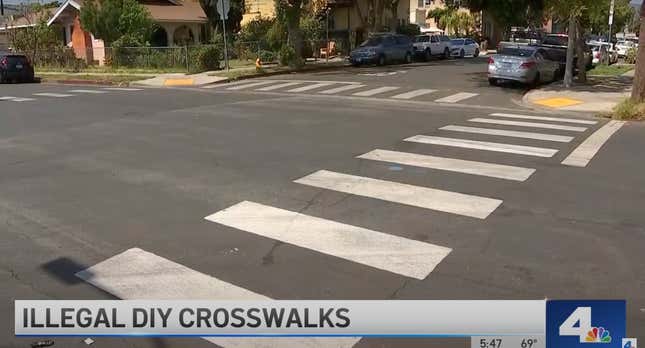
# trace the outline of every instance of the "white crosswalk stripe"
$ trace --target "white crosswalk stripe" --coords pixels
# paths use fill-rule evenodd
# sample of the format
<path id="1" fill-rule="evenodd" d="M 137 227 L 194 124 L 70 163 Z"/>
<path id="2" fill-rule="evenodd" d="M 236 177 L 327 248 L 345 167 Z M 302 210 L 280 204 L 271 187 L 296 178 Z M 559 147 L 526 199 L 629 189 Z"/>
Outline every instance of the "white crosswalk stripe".
<path id="1" fill-rule="evenodd" d="M 324 90 L 317 93 L 324 94 L 336 94 L 342 92 L 360 88 L 365 87 L 365 85 L 359 84 L 347 84 L 347 85 L 334 88 L 328 90 Z"/>
<path id="2" fill-rule="evenodd" d="M 502 113 L 493 113 L 489 115 L 491 116 L 511 118 L 537 120 L 562 122 L 567 123 L 588 124 L 590 125 L 597 124 L 597 121 L 577 119 L 566 118 L 537 116 L 516 114 Z"/>
<path id="3" fill-rule="evenodd" d="M 93 94 L 103 94 L 108 93 L 108 91 L 100 90 L 96 90 L 78 89 L 73 89 L 75 90 L 70 90 L 67 92 L 72 93 Z"/>
<path id="4" fill-rule="evenodd" d="M 49 97 L 60 98 L 72 97 L 75 95 L 71 94 L 53 93 L 35 93 L 32 95 L 37 96 Z"/>
<path id="5" fill-rule="evenodd" d="M 104 90 L 113 91 L 141 91 L 144 89 L 140 88 L 136 88 L 120 87 L 110 87 L 108 88 L 104 88 Z"/>
<path id="6" fill-rule="evenodd" d="M 372 96 L 383 93 L 399 89 L 401 87 L 389 87 L 385 86 L 387 87 L 380 87 L 368 90 L 355 93 L 351 94 L 354 96 L 361 96 L 365 97 Z"/>
<path id="7" fill-rule="evenodd" d="M 277 82 L 275 81 L 258 81 L 260 82 L 246 83 L 245 83 L 226 88 L 228 90 L 239 90 L 251 88 L 269 84 Z"/>
<path id="8" fill-rule="evenodd" d="M 466 148 L 490 151 L 509 153 L 541 157 L 551 157 L 557 153 L 557 149 L 534 147 L 509 144 L 479 141 L 463 139 L 449 138 L 421 135 L 417 135 L 403 140 L 405 141 L 430 144 Z"/>
<path id="9" fill-rule="evenodd" d="M 206 217 L 205 219 L 234 228 L 315 251 L 412 278 L 424 279 L 452 250 L 444 247 L 387 234 L 367 229 L 251 202 L 245 201 Z"/>
<path id="10" fill-rule="evenodd" d="M 599 129 L 590 136 L 582 143 L 564 160 L 561 163 L 569 166 L 586 167 L 587 165 L 609 138 L 625 124 L 625 122 L 612 120 Z"/>
<path id="11" fill-rule="evenodd" d="M 532 122 L 528 122 L 514 121 L 493 119 L 481 118 L 474 118 L 469 120 L 471 122 L 485 123 L 492 124 L 506 125 L 524 127 L 538 128 L 560 130 L 570 131 L 577 132 L 583 132 L 587 130 L 587 127 L 567 126 L 563 125 L 551 124 Z"/>
<path id="12" fill-rule="evenodd" d="M 423 208 L 472 217 L 484 219 L 492 213 L 503 201 L 500 200 L 435 189 L 364 177 L 351 175 L 324 170 L 321 170 L 294 181 L 301 184 L 352 194 L 367 197 Z"/>
<path id="13" fill-rule="evenodd" d="M 303 92 L 319 88 L 321 88 L 336 84 L 333 82 L 319 82 L 321 83 L 317 83 L 289 90 L 286 92 L 295 92 L 293 93 Z"/>
<path id="14" fill-rule="evenodd" d="M 177 300 L 181 299 L 200 300 L 270 300 L 270 298 L 253 292 L 191 269 L 187 267 L 138 248 L 133 248 L 75 274 L 81 279 L 121 299 L 130 300 Z M 225 348 L 235 348 L 239 347 L 260 348 L 274 347 L 289 348 L 351 348 L 360 338 L 228 338 L 210 337 L 204 339 Z"/>
<path id="15" fill-rule="evenodd" d="M 0 96 L 0 101 L 10 101 L 17 102 L 32 101 L 37 99 L 31 98 L 16 97 L 10 96 L 2 96 L 1 98 Z"/>
<path id="16" fill-rule="evenodd" d="M 300 84 L 303 82 L 295 81 L 297 82 L 288 82 L 280 83 L 275 85 L 259 88 L 255 90 L 259 91 L 269 91 L 287 87 Z"/>
<path id="17" fill-rule="evenodd" d="M 526 181 L 535 171 L 535 169 L 490 163 L 464 160 L 457 159 L 400 152 L 377 149 L 357 157 L 357 158 L 373 160 L 391 163 L 395 163 L 419 167 L 435 169 L 490 177 L 518 181 Z"/>
<path id="18" fill-rule="evenodd" d="M 433 89 L 418 89 L 412 91 L 396 95 L 391 97 L 391 98 L 396 99 L 411 99 L 417 97 L 435 92 L 437 91 Z"/>
<path id="19" fill-rule="evenodd" d="M 477 93 L 460 92 L 455 94 L 435 100 L 435 102 L 446 103 L 456 103 L 460 101 L 474 97 L 478 95 Z"/>
<path id="20" fill-rule="evenodd" d="M 1 98 L 0 96 L 0 101 L 4 101 L 16 99 L 18 97 L 8 96 L 2 96 Z"/>
<path id="21" fill-rule="evenodd" d="M 573 140 L 575 137 L 558 135 L 538 133 L 519 131 L 515 131 L 496 129 L 473 127 L 450 125 L 439 128 L 440 130 L 453 131 L 477 134 L 482 134 L 520 138 L 550 141 L 567 143 Z"/>

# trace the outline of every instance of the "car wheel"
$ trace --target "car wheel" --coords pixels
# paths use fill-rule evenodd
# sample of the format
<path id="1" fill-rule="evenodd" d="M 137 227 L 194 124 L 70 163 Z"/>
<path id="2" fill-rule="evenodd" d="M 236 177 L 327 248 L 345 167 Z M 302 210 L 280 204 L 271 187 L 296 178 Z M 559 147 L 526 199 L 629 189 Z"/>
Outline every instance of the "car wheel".
<path id="1" fill-rule="evenodd" d="M 424 59 L 426 61 L 430 61 L 431 59 L 432 54 L 431 53 L 431 48 L 430 50 L 429 48 L 425 50 Z"/>
<path id="2" fill-rule="evenodd" d="M 493 78 L 489 78 L 488 81 L 490 86 L 497 86 L 498 84 L 498 83 L 497 79 Z"/>
<path id="3" fill-rule="evenodd" d="M 412 62 L 412 56 L 409 52 L 407 53 L 406 54 L 404 60 L 405 63 L 408 64 Z"/>
<path id="4" fill-rule="evenodd" d="M 460 58 L 464 58 L 465 56 L 465 52 L 462 48 L 459 55 Z"/>
<path id="5" fill-rule="evenodd" d="M 479 49 L 476 49 L 473 55 L 476 59 L 479 55 L 480 54 Z"/>
<path id="6" fill-rule="evenodd" d="M 376 63 L 380 66 L 382 66 L 386 64 L 386 60 L 385 55 L 380 55 L 378 59 L 378 63 Z"/>
<path id="7" fill-rule="evenodd" d="M 535 87 L 539 86 L 540 82 L 540 75 L 538 71 L 535 76 L 533 80 L 532 82 L 531 80 L 530 86 L 531 88 L 535 88 Z"/>

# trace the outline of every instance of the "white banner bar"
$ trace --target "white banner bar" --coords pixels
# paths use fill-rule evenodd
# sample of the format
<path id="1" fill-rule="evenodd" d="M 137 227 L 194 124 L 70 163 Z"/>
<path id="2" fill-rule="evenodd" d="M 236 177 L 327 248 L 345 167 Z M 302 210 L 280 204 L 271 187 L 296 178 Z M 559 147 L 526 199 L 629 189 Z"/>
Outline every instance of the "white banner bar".
<path id="1" fill-rule="evenodd" d="M 17 300 L 15 304 L 15 334 L 36 336 L 63 335 L 93 336 L 116 335 L 156 336 L 179 335 L 208 337 L 221 336 L 430 336 L 544 335 L 546 300 L 488 301 L 418 301 L 414 300 L 372 301 L 192 301 L 158 300 L 68 301 L 39 301 Z"/>

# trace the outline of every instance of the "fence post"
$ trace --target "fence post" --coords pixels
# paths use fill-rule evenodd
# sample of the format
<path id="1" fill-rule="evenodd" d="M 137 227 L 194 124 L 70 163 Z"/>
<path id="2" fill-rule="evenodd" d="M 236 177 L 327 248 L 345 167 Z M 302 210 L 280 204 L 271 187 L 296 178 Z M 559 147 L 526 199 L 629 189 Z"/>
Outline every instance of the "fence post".
<path id="1" fill-rule="evenodd" d="M 186 44 L 185 49 L 186 66 L 187 73 L 190 73 L 189 66 L 189 60 L 188 47 Z"/>

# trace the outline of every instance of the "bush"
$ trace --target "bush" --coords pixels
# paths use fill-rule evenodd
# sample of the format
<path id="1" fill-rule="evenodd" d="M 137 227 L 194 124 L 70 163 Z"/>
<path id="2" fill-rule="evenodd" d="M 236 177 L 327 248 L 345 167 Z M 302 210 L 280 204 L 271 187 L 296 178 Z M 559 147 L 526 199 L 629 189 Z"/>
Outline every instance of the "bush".
<path id="1" fill-rule="evenodd" d="M 267 63 L 274 62 L 276 59 L 276 54 L 272 51 L 264 50 L 260 50 L 259 53 L 259 57 L 263 63 Z"/>
<path id="2" fill-rule="evenodd" d="M 615 119 L 624 120 L 645 120 L 645 103 L 636 103 L 630 99 L 626 99 L 618 104 L 613 108 L 611 116 Z"/>
<path id="3" fill-rule="evenodd" d="M 412 36 L 418 35 L 422 32 L 420 32 L 420 28 L 419 26 L 415 24 L 409 23 L 410 24 L 400 25 L 398 26 L 396 32 L 403 35 Z"/>
<path id="4" fill-rule="evenodd" d="M 220 68 L 220 59 L 222 52 L 218 46 L 208 45 L 210 46 L 199 46 L 190 48 L 190 53 L 189 57 L 190 62 L 189 67 L 191 72 L 200 72 L 212 70 L 216 70 Z"/>
<path id="5" fill-rule="evenodd" d="M 288 45 L 283 45 L 280 49 L 278 53 L 278 58 L 280 65 L 285 66 L 296 66 L 298 58 L 296 57 L 296 53 L 294 49 L 294 48 L 287 44 Z"/>
<path id="6" fill-rule="evenodd" d="M 629 48 L 627 52 L 626 53 L 625 59 L 625 63 L 632 64 L 636 64 L 637 50 L 636 48 Z"/>

